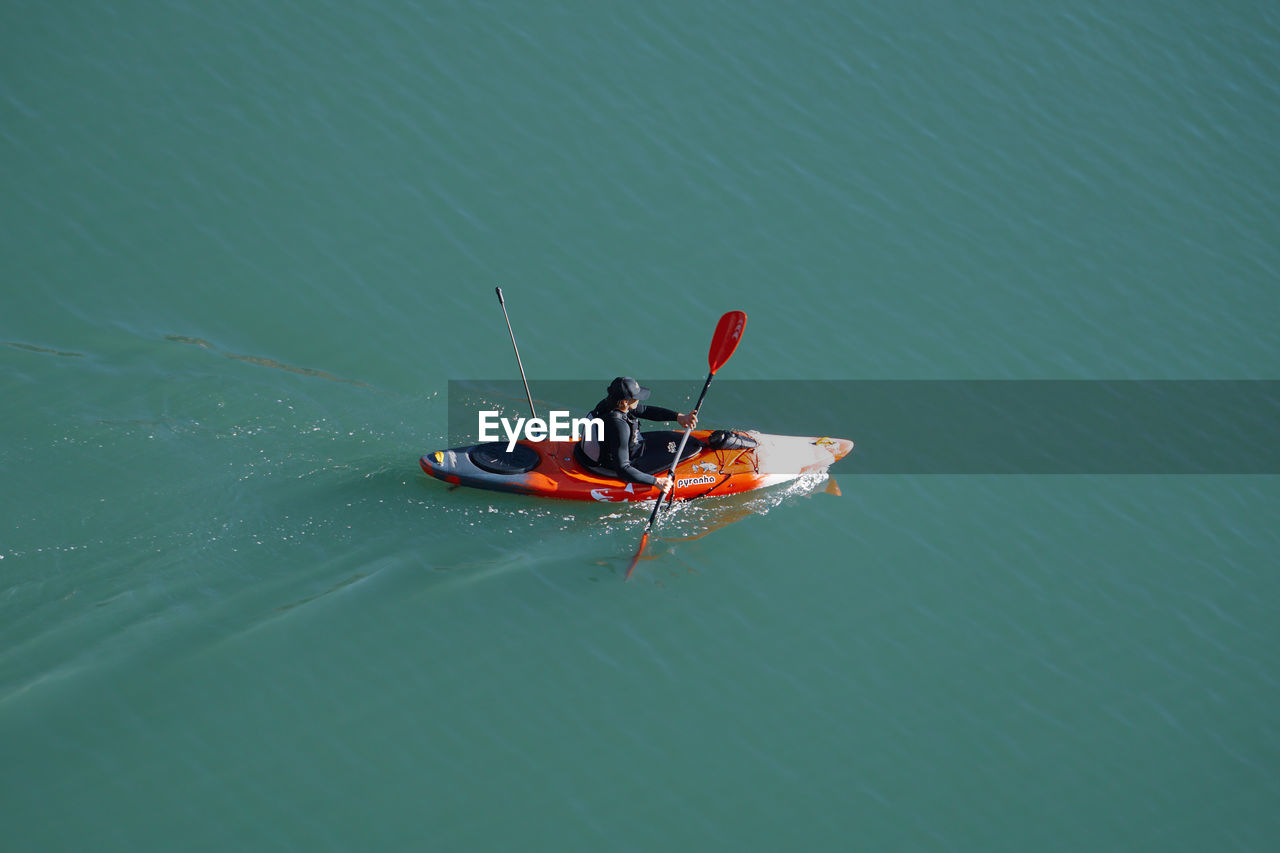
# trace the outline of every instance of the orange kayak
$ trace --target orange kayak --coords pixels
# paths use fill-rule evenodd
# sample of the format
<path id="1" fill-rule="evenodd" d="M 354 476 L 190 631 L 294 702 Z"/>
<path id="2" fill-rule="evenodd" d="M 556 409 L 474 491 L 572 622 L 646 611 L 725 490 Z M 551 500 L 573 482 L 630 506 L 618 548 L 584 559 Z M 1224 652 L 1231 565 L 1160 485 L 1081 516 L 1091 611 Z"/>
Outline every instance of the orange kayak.
<path id="1" fill-rule="evenodd" d="M 640 501 L 658 498 L 660 490 L 655 486 L 623 482 L 612 472 L 594 465 L 581 443 L 520 440 L 509 454 L 505 441 L 437 451 L 421 457 L 420 465 L 427 474 L 451 484 L 550 498 L 605 501 Z M 738 432 L 734 446 L 712 447 L 710 430 L 693 430 L 675 473 L 674 497 L 680 500 L 745 492 L 790 481 L 802 476 L 821 472 L 853 450 L 853 442 L 842 438 L 783 436 L 747 431 Z M 634 465 L 650 474 L 665 474 L 684 433 L 672 431 L 644 432 L 646 452 Z"/>

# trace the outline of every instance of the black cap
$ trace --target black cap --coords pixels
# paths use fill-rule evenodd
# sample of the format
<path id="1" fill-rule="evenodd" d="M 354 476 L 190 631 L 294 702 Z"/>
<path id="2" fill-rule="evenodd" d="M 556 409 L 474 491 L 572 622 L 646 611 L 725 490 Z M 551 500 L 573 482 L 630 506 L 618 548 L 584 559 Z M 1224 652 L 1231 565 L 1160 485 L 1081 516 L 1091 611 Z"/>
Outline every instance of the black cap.
<path id="1" fill-rule="evenodd" d="M 608 395 L 611 400 L 635 399 L 644 400 L 650 396 L 651 390 L 640 385 L 633 377 L 618 377 L 609 384 Z"/>

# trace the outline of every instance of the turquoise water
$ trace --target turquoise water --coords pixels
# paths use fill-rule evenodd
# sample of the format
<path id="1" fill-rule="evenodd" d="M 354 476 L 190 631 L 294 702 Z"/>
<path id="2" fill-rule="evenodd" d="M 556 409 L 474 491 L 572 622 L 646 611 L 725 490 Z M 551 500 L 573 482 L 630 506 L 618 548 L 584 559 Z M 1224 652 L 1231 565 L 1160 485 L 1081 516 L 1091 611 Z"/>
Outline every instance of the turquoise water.
<path id="1" fill-rule="evenodd" d="M 1274 849 L 1280 835 L 1280 684 L 1275 476 L 868 476 L 849 458 L 825 481 L 679 509 L 629 583 L 621 581 L 646 509 L 561 504 L 448 488 L 421 475 L 416 457 L 445 442 L 448 380 L 517 375 L 493 287 L 503 286 L 530 380 L 685 377 L 696 396 L 715 319 L 735 307 L 752 318 L 725 379 L 1275 379 L 1279 376 L 1280 20 L 1266 4 L 986 4 L 970 9 L 823 3 L 311 4 L 8 4 L 0 31 L 0 461 L 0 813 L 7 849 Z M 737 425 L 712 388 L 702 414 L 707 425 Z"/>

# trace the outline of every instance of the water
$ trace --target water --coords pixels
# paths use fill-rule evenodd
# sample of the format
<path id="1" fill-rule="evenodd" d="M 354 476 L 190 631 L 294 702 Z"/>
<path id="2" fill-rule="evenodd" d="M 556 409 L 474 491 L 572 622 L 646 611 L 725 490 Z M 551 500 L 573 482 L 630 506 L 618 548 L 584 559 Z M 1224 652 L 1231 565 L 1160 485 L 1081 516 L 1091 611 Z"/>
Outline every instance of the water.
<path id="1" fill-rule="evenodd" d="M 493 287 L 502 284 L 531 380 L 685 377 L 696 395 L 715 318 L 734 307 L 751 315 L 744 343 L 720 375 L 736 379 L 1275 379 L 1279 373 L 1280 26 L 1266 4 L 1152 4 L 899 9 L 867 4 L 314 4 L 304 7 L 117 3 L 9 6 L 0 54 L 0 477 L 0 738 L 6 849 L 1093 849 L 1273 849 L 1280 835 L 1280 667 L 1276 664 L 1280 485 L 1272 476 L 949 476 L 862 474 L 851 456 L 824 482 L 681 509 L 628 584 L 620 580 L 646 514 L 643 507 L 579 506 L 445 488 L 417 471 L 417 456 L 445 442 L 447 381 L 516 375 Z M 703 420 L 733 426 L 712 388 Z"/>

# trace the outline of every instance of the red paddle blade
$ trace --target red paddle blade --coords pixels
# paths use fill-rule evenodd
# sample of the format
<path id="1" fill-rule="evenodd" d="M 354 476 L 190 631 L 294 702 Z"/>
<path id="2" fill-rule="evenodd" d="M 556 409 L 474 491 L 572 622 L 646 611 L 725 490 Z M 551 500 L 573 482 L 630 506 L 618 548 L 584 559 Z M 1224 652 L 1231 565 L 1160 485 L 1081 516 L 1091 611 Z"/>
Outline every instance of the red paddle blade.
<path id="1" fill-rule="evenodd" d="M 730 311 L 723 315 L 717 325 L 710 348 L 708 359 L 710 371 L 713 374 L 728 361 L 736 349 L 741 339 L 747 320 L 747 314 L 742 311 Z"/>
<path id="2" fill-rule="evenodd" d="M 637 564 L 645 548 L 649 534 L 647 529 L 642 537 L 641 541 L 637 550 L 624 577 L 624 581 L 629 579 Z"/>

